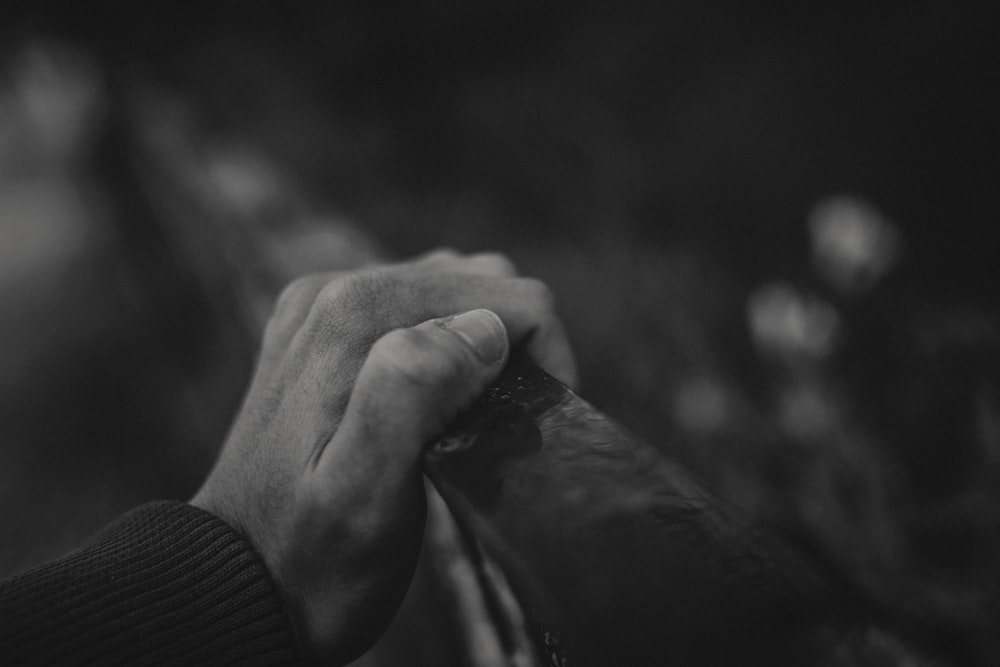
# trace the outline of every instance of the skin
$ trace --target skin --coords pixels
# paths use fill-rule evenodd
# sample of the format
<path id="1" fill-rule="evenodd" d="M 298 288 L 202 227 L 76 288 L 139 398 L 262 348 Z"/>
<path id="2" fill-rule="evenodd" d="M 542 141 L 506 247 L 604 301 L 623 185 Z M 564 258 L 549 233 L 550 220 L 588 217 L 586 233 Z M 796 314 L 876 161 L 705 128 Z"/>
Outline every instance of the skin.
<path id="1" fill-rule="evenodd" d="M 519 277 L 510 261 L 498 254 L 461 255 L 440 250 L 410 262 L 357 272 L 308 276 L 289 285 L 279 299 L 265 333 L 256 373 L 220 457 L 192 504 L 223 518 L 254 545 L 274 578 L 305 656 L 316 661 L 345 663 L 367 650 L 386 628 L 407 590 L 421 545 L 426 509 L 420 462 L 423 447 L 441 433 L 497 377 L 513 345 L 524 345 L 536 362 L 571 386 L 576 380 L 575 366 L 563 328 L 554 313 L 550 291 L 537 280 Z"/>

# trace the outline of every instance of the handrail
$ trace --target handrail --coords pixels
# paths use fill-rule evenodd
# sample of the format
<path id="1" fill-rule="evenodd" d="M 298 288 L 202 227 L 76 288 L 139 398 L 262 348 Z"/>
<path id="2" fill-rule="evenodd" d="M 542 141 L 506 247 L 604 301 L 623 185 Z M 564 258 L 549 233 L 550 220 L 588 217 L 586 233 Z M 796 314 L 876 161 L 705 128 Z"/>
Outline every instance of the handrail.
<path id="1" fill-rule="evenodd" d="M 535 641 L 537 664 L 582 665 L 817 664 L 829 650 L 845 620 L 837 594 L 797 555 L 777 539 L 753 528 L 741 512 L 704 491 L 689 472 L 622 428 L 546 373 L 524 359 L 514 358 L 498 381 L 446 436 L 427 450 L 424 467 L 457 519 L 471 550 L 498 564 L 520 604 L 526 633 Z M 494 623 L 510 625 L 510 616 L 494 603 Z"/>

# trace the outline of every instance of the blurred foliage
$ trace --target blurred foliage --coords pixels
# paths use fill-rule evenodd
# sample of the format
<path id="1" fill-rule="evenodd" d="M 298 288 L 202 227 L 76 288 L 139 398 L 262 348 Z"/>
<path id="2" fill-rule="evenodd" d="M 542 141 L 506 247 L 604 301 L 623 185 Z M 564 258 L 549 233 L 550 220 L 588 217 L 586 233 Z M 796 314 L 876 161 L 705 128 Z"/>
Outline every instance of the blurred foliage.
<path id="1" fill-rule="evenodd" d="M 0 568 L 9 572 L 70 548 L 123 508 L 150 497 L 187 497 L 208 468 L 246 382 L 255 343 L 252 322 L 266 316 L 271 284 L 323 264 L 350 265 L 376 255 L 405 256 L 437 246 L 503 250 L 524 270 L 552 284 L 580 360 L 585 397 L 702 475 L 717 490 L 796 543 L 874 612 L 882 632 L 843 662 L 905 664 L 904 643 L 957 663 L 1000 663 L 1000 332 L 994 255 L 1000 244 L 994 190 L 997 55 L 986 3 L 747 3 L 384 2 L 250 4 L 218 0 L 182 9 L 171 3 L 6 2 L 0 99 L 0 434 L 2 438 Z"/>

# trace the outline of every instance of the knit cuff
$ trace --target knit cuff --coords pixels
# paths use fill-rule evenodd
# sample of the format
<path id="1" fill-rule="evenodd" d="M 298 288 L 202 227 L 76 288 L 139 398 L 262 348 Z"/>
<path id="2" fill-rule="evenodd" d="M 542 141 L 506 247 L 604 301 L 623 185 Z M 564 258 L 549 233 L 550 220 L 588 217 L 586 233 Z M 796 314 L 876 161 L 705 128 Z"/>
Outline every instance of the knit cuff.
<path id="1" fill-rule="evenodd" d="M 90 546 L 0 583 L 0 652 L 10 664 L 156 663 L 161 664 L 292 664 L 295 660 L 293 635 L 287 618 L 280 607 L 275 587 L 259 555 L 228 524 L 211 514 L 180 502 L 155 502 L 137 508 L 106 528 Z"/>

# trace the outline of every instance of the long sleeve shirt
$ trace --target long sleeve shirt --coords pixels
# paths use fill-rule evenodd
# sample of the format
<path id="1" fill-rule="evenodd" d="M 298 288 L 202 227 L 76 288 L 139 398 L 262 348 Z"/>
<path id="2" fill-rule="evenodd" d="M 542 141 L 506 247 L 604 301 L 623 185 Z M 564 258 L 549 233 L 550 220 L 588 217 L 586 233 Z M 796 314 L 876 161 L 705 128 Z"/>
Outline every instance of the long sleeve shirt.
<path id="1" fill-rule="evenodd" d="M 271 665 L 296 663 L 295 645 L 289 621 L 280 604 L 274 584 L 261 559 L 246 540 L 223 521 L 208 513 L 181 502 L 154 502 L 131 511 L 103 530 L 90 544 L 59 559 L 0 582 L 0 663 L 7 665 L 162 664 L 210 664 Z"/>

